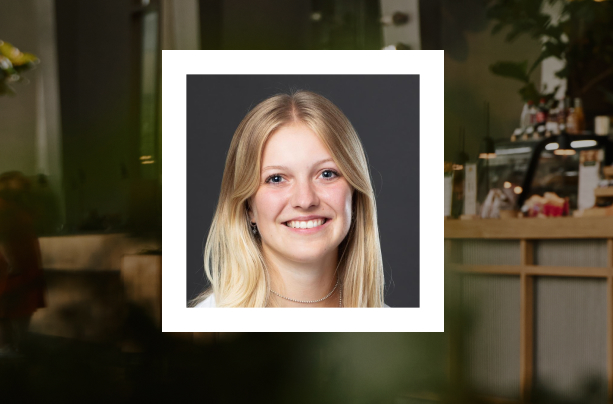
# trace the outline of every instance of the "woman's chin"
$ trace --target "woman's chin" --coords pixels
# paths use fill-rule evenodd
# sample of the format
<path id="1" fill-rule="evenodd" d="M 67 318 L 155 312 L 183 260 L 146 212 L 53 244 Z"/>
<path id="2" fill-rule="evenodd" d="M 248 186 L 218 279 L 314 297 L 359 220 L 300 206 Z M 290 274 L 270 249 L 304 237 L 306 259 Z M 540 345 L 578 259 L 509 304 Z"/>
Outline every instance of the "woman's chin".
<path id="1" fill-rule="evenodd" d="M 326 260 L 328 254 L 330 254 L 330 249 L 323 249 L 310 248 L 306 247 L 301 249 L 293 249 L 293 251 L 283 254 L 286 259 L 290 261 L 302 264 L 320 264 Z"/>
<path id="2" fill-rule="evenodd" d="M 323 265 L 328 259 L 337 260 L 336 248 L 333 248 L 329 239 L 316 241 L 312 240 L 308 242 L 290 243 L 284 243 L 280 245 L 267 245 L 263 242 L 264 251 L 265 255 L 272 255 L 283 261 L 292 262 L 299 264 L 307 264 L 311 263 L 315 265 Z"/>

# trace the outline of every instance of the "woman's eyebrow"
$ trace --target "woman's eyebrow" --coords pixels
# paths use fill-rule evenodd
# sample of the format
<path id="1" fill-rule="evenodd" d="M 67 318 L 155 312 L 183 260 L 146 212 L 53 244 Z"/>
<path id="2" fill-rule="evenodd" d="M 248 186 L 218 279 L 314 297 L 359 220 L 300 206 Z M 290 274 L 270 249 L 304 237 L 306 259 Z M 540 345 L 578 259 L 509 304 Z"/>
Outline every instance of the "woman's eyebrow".
<path id="1" fill-rule="evenodd" d="M 272 166 L 267 166 L 262 169 L 262 171 L 264 171 L 270 169 L 275 169 L 288 170 L 288 167 L 284 166 L 274 165 L 270 165 Z M 332 158 L 328 158 L 319 161 L 313 164 L 312 167 L 320 165 L 327 162 L 333 162 L 333 160 Z"/>

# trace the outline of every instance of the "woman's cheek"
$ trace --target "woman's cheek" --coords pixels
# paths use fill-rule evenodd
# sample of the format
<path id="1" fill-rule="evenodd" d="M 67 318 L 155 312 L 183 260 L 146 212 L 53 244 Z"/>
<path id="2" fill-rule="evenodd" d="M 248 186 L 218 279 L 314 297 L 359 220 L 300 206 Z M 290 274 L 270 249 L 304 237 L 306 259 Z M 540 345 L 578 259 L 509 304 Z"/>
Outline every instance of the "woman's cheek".
<path id="1" fill-rule="evenodd" d="M 275 220 L 275 217 L 279 215 L 285 203 L 287 197 L 287 193 L 283 190 L 262 190 L 258 193 L 257 204 L 261 211 L 260 215 L 267 218 L 269 220 Z"/>
<path id="2" fill-rule="evenodd" d="M 351 215 L 351 205 L 352 200 L 351 195 L 351 189 L 346 181 L 336 183 L 328 192 L 330 202 L 339 215 L 343 213 Z"/>

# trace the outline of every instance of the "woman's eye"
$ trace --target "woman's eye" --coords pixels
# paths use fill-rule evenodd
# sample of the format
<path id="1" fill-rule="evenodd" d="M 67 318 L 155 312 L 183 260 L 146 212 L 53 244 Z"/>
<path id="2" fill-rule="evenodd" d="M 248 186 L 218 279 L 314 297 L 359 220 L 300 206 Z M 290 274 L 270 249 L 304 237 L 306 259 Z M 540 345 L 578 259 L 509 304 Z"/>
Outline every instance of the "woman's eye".
<path id="1" fill-rule="evenodd" d="M 327 179 L 331 179 L 336 177 L 339 174 L 334 171 L 330 170 L 326 170 L 322 172 L 322 177 Z"/>
<path id="2" fill-rule="evenodd" d="M 283 179 L 281 175 L 271 175 L 271 176 L 267 178 L 265 182 L 268 183 L 280 183 L 282 180 Z"/>

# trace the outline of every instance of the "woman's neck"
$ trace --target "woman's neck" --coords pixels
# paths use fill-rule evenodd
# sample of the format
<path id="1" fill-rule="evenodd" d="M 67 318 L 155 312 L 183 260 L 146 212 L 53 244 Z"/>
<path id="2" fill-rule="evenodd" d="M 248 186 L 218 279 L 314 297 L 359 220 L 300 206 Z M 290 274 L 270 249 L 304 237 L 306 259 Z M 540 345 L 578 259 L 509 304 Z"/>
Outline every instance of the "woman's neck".
<path id="1" fill-rule="evenodd" d="M 283 298 L 271 293 L 269 306 L 280 307 L 339 307 L 341 284 L 336 285 L 338 279 L 336 271 L 338 260 L 337 250 L 333 254 L 329 254 L 320 261 L 305 263 L 289 261 L 270 253 L 264 252 L 270 275 L 271 289 Z M 283 297 L 300 301 L 316 301 L 328 296 L 334 288 L 333 293 L 326 299 L 316 303 L 300 303 L 285 299 Z"/>

